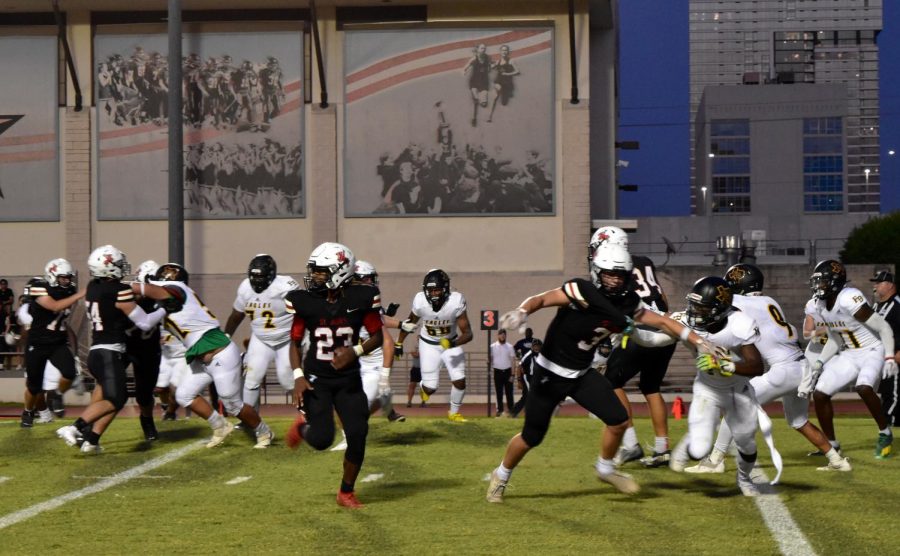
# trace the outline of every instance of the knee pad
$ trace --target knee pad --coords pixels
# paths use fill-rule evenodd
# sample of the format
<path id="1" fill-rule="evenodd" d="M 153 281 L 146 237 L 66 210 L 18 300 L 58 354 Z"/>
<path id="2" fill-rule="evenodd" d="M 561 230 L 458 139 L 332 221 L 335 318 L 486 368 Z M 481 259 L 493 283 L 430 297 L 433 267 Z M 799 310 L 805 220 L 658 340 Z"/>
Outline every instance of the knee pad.
<path id="1" fill-rule="evenodd" d="M 226 398 L 220 398 L 220 402 L 221 401 L 227 413 L 233 416 L 237 416 L 243 408 L 243 402 L 239 393 L 237 396 L 233 396 Z"/>
<path id="2" fill-rule="evenodd" d="M 114 406 L 117 411 L 122 409 L 127 401 L 127 394 L 123 384 L 123 388 L 117 389 L 121 391 L 113 392 L 109 392 L 105 387 L 103 393 L 104 399 L 110 402 Z"/>
<path id="3" fill-rule="evenodd" d="M 31 374 L 26 374 L 26 387 L 28 391 L 32 396 L 36 396 L 43 392 L 43 376 L 39 377 L 41 378 L 35 377 L 33 380 Z"/>
<path id="4" fill-rule="evenodd" d="M 175 396 L 176 402 L 179 406 L 184 407 L 189 407 L 191 403 L 192 403 L 196 396 L 190 396 L 180 388 L 176 390 Z"/>
<path id="5" fill-rule="evenodd" d="M 521 434 L 523 441 L 531 448 L 535 448 L 541 444 L 549 427 L 549 422 L 547 428 L 541 429 L 534 426 L 530 426 L 526 421 L 526 423 Z"/>

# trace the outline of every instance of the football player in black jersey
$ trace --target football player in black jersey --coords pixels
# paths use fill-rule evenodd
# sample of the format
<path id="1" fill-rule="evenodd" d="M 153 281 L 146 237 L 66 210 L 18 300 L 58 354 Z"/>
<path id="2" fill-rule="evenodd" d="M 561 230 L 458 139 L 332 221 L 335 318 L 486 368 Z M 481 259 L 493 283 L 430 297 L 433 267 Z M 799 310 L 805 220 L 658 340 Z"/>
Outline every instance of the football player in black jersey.
<path id="1" fill-rule="evenodd" d="M 634 341 L 625 346 L 617 345 L 610 355 L 607 364 L 606 376 L 614 386 L 617 395 L 629 414 L 629 422 L 621 446 L 614 459 L 617 465 L 638 459 L 647 467 L 667 466 L 670 456 L 667 420 L 667 407 L 659 391 L 677 344 L 658 347 L 645 347 Z M 632 256 L 633 265 L 632 276 L 634 289 L 644 303 L 656 312 L 665 313 L 669 311 L 667 298 L 661 286 L 656 279 L 656 270 L 652 260 L 644 256 Z M 624 389 L 625 384 L 640 373 L 639 388 L 647 402 L 655 434 L 654 450 L 652 455 L 645 457 L 633 425 L 631 407 Z M 588 246 L 591 254 L 603 243 L 613 243 L 628 248 L 627 234 L 618 227 L 608 226 L 597 229 Z"/>
<path id="2" fill-rule="evenodd" d="M 99 443 L 100 437 L 127 401 L 125 362 L 126 330 L 134 324 L 144 331 L 157 327 L 166 313 L 161 308 L 149 314 L 136 304 L 134 295 L 130 286 L 120 281 L 130 270 L 125 254 L 111 244 L 94 249 L 87 261 L 92 279 L 88 285 L 85 298 L 92 327 L 92 340 L 87 368 L 97 381 L 91 403 L 74 423 L 57 430 L 57 435 L 72 447 L 82 441 L 81 453 L 96 454 L 102 451 Z"/>
<path id="3" fill-rule="evenodd" d="M 29 428 L 33 426 L 36 407 L 43 402 L 43 390 L 44 372 L 48 362 L 57 368 L 62 376 L 59 383 L 60 393 L 68 390 L 76 376 L 75 359 L 71 350 L 77 348 L 74 344 L 70 346 L 70 335 L 67 325 L 67 319 L 70 313 L 69 308 L 85 295 L 85 291 L 76 292 L 75 273 L 70 263 L 64 259 L 54 259 L 46 264 L 44 279 L 29 286 L 29 313 L 32 318 L 31 327 L 27 336 L 27 345 L 25 353 L 26 379 L 26 386 L 21 424 L 22 428 Z"/>
<path id="4" fill-rule="evenodd" d="M 336 501 L 339 505 L 350 508 L 363 507 L 354 494 L 354 485 L 364 459 L 369 416 L 368 403 L 361 381 L 359 357 L 381 347 L 383 342 L 380 296 L 378 288 L 368 285 L 350 285 L 355 263 L 354 255 L 346 246 L 336 243 L 323 243 L 312 252 L 308 261 L 307 290 L 292 291 L 286 298 L 287 311 L 295 314 L 291 336 L 292 341 L 291 358 L 295 378 L 294 399 L 304 410 L 286 434 L 286 444 L 295 449 L 303 439 L 316 450 L 324 450 L 332 444 L 335 432 L 333 414 L 335 410 L 343 423 L 348 445 L 344 456 L 342 480 Z M 309 339 L 309 346 L 301 366 L 301 346 L 305 334 Z M 370 338 L 360 344 L 360 332 L 364 326 Z"/>
<path id="5" fill-rule="evenodd" d="M 131 364 L 135 382 L 135 399 L 140 409 L 140 424 L 146 441 L 154 441 L 158 439 L 158 433 L 153 420 L 153 411 L 155 403 L 154 392 L 159 375 L 161 359 L 161 334 L 158 326 L 146 331 L 134 326 L 126 330 L 126 365 Z M 135 281 L 147 283 L 155 274 L 160 265 L 151 259 L 140 264 L 135 273 Z M 149 313 L 156 309 L 153 299 L 142 298 L 135 301 L 144 311 Z"/>
<path id="6" fill-rule="evenodd" d="M 701 338 L 679 323 L 640 307 L 640 299 L 630 286 L 632 263 L 628 250 L 619 245 L 607 244 L 598 247 L 592 260 L 591 281 L 577 278 L 567 281 L 562 287 L 527 298 L 516 310 L 503 314 L 499 325 L 504 328 L 524 330 L 527 315 L 546 307 L 558 307 L 556 315 L 547 329 L 543 345 L 534 365 L 534 377 L 525 408 L 525 422 L 522 432 L 511 439 L 501 464 L 492 473 L 486 498 L 490 502 L 502 502 L 506 486 L 512 471 L 529 451 L 541 443 L 547 431 L 556 406 L 569 395 L 607 425 L 603 433 L 601 454 L 595 466 L 599 478 L 626 494 L 638 493 L 639 486 L 630 476 L 616 470 L 613 460 L 627 426 L 628 415 L 607 378 L 591 369 L 594 353 L 601 340 L 613 333 L 631 334 L 635 322 L 658 328 L 673 336 L 703 345 Z"/>

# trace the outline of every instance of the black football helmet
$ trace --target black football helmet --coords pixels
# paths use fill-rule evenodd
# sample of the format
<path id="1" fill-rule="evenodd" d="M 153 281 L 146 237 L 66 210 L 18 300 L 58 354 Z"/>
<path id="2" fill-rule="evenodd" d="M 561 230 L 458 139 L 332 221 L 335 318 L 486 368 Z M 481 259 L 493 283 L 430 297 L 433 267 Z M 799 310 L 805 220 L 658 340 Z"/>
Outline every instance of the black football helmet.
<path id="1" fill-rule="evenodd" d="M 434 311 L 439 311 L 450 295 L 450 279 L 447 273 L 440 269 L 432 269 L 424 276 L 422 290 L 426 298 Z"/>
<path id="2" fill-rule="evenodd" d="M 745 295 L 754 292 L 762 292 L 764 284 L 764 277 L 762 271 L 754 265 L 743 263 L 732 265 L 726 272 L 724 278 L 730 288 L 734 294 Z"/>
<path id="3" fill-rule="evenodd" d="M 269 287 L 275 279 L 277 274 L 277 266 L 274 258 L 266 254 L 258 254 L 250 261 L 248 269 L 248 277 L 250 285 L 254 292 L 261 293 Z"/>
<path id="4" fill-rule="evenodd" d="M 23 296 L 25 297 L 25 301 L 30 303 L 33 299 L 31 292 L 31 287 L 36 286 L 41 286 L 45 288 L 49 287 L 49 283 L 41 276 L 34 276 L 28 280 L 23 290 Z"/>
<path id="5" fill-rule="evenodd" d="M 171 281 L 182 282 L 188 285 L 189 279 L 189 275 L 184 267 L 176 263 L 165 263 L 159 267 L 155 275 L 155 281 Z"/>
<path id="6" fill-rule="evenodd" d="M 726 281 L 720 277 L 710 276 L 696 281 L 686 298 L 688 305 L 686 312 L 687 324 L 693 328 L 701 330 L 707 330 L 725 320 L 732 310 L 732 304 L 733 294 Z"/>
<path id="7" fill-rule="evenodd" d="M 847 281 L 846 270 L 843 264 L 838 261 L 829 259 L 819 262 L 815 267 L 810 279 L 810 287 L 814 296 L 819 299 L 824 299 L 832 295 L 837 295 L 845 285 Z"/>

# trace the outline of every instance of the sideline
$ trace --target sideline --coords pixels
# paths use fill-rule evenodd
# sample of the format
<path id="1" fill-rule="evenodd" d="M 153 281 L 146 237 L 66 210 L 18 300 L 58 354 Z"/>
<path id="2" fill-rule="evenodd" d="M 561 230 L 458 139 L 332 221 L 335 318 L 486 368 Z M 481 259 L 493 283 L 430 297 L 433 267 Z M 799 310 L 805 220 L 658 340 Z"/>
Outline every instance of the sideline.
<path id="1" fill-rule="evenodd" d="M 100 492 L 131 480 L 157 468 L 172 462 L 203 446 L 209 440 L 200 440 L 178 449 L 116 474 L 108 478 L 89 486 L 34 505 L 24 509 L 0 517 L 0 530 L 31 518 L 43 513 L 57 508 L 69 502 Z"/>
<path id="2" fill-rule="evenodd" d="M 771 536 L 779 546 L 780 552 L 786 556 L 816 556 L 815 552 L 801 529 L 797 524 L 773 487 L 768 484 L 769 479 L 765 473 L 759 473 L 759 477 L 765 479 L 766 484 L 757 484 L 762 494 L 753 498 L 755 504 L 763 518 L 766 526 L 770 532 Z"/>

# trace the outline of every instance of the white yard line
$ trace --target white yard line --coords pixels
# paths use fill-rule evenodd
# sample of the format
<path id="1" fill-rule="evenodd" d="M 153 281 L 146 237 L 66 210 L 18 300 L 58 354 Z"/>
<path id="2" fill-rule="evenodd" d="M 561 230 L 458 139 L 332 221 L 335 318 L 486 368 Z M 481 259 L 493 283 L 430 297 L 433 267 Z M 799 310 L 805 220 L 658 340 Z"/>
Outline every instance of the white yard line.
<path id="1" fill-rule="evenodd" d="M 377 473 L 375 474 L 370 474 L 366 476 L 362 479 L 361 480 L 362 483 L 374 482 L 379 480 L 383 478 L 385 474 L 381 473 Z"/>
<path id="2" fill-rule="evenodd" d="M 77 480 L 98 480 L 111 479 L 115 477 L 115 475 L 111 476 L 92 476 L 74 475 L 70 478 Z M 173 477 L 170 475 L 144 475 L 137 477 L 133 477 L 136 479 L 169 479 Z"/>
<path id="3" fill-rule="evenodd" d="M 781 553 L 787 556 L 815 556 L 816 554 L 803 532 L 792 517 L 789 511 L 771 485 L 767 484 L 769 479 L 764 473 L 760 473 L 760 477 L 764 478 L 767 483 L 758 485 L 762 494 L 753 499 L 772 537 L 778 544 Z"/>
<path id="4" fill-rule="evenodd" d="M 57 508 L 67 503 L 105 490 L 139 477 L 145 473 L 172 462 L 203 446 L 208 441 L 204 440 L 195 442 L 131 468 L 84 488 L 64 494 L 55 498 L 42 502 L 21 510 L 0 517 L 0 530 L 43 513 Z"/>
<path id="5" fill-rule="evenodd" d="M 251 479 L 253 477 L 251 476 L 239 476 L 224 483 L 227 485 L 234 485 L 242 483 L 247 481 Z"/>
<path id="6" fill-rule="evenodd" d="M 10 481 L 10 477 L 6 476 L 0 476 L 0 483 L 3 483 L 8 481 L 9 479 Z"/>

